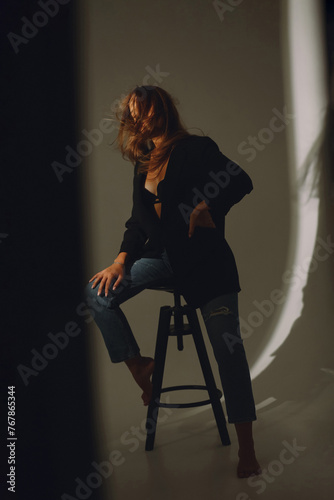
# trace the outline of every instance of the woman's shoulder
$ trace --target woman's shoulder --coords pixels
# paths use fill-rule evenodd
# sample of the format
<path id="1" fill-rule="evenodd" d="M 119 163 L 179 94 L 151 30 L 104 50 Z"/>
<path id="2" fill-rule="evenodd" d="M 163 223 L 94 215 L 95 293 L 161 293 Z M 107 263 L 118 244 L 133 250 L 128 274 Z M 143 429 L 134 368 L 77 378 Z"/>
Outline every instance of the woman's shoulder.
<path id="1" fill-rule="evenodd" d="M 183 140 L 186 142 L 187 142 L 191 141 L 195 143 L 202 144 L 209 142 L 214 142 L 210 137 L 206 135 L 202 135 L 192 134 L 189 133 L 188 135 L 184 136 L 182 140 Z"/>
<path id="2" fill-rule="evenodd" d="M 213 139 L 205 135 L 201 135 L 189 134 L 180 140 L 176 145 L 182 149 L 190 150 L 198 154 L 208 149 L 219 149 L 218 146 Z"/>

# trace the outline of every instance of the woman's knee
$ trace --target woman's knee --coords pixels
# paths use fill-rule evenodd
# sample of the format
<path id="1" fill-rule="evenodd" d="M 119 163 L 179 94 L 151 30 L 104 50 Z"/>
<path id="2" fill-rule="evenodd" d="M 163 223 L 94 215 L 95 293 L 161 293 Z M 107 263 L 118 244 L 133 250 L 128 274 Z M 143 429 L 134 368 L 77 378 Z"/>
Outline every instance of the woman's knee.
<path id="1" fill-rule="evenodd" d="M 209 338 L 215 352 L 222 356 L 230 358 L 232 354 L 241 354 L 244 349 L 243 342 L 240 332 L 239 318 L 236 311 L 226 306 L 218 306 L 220 307 L 208 309 L 203 316 Z"/>
<path id="2" fill-rule="evenodd" d="M 92 288 L 93 283 L 92 282 L 88 282 L 84 289 L 84 295 L 86 299 L 95 299 L 97 298 L 98 286 L 97 286 L 94 288 Z"/>
<path id="3" fill-rule="evenodd" d="M 98 296 L 98 291 L 99 287 L 92 288 L 93 283 L 91 282 L 85 286 L 84 293 L 85 298 L 88 305 L 91 306 L 95 304 L 99 304 L 101 306 L 109 306 L 109 302 L 110 302 L 103 294 L 99 295 Z"/>
<path id="4" fill-rule="evenodd" d="M 93 283 L 91 282 L 86 285 L 84 291 L 85 299 L 88 306 L 92 307 L 98 311 L 101 311 L 106 308 L 109 309 L 113 309 L 117 304 L 115 299 L 116 295 L 110 291 L 106 297 L 103 291 L 99 296 L 98 294 L 99 286 L 92 288 Z"/>

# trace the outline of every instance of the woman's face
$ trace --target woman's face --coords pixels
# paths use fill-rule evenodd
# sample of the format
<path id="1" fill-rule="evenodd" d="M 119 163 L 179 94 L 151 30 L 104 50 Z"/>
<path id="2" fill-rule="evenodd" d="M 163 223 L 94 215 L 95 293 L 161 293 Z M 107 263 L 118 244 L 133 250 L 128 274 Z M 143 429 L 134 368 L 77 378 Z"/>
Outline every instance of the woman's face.
<path id="1" fill-rule="evenodd" d="M 137 102 L 136 101 L 134 97 L 132 97 L 129 102 L 129 107 L 130 113 L 134 121 L 138 121 L 140 119 Z M 153 112 L 153 105 L 152 105 L 149 111 L 147 116 L 150 117 L 152 116 Z"/>
<path id="2" fill-rule="evenodd" d="M 140 122 L 141 116 L 140 117 L 138 106 L 136 101 L 134 97 L 132 97 L 129 102 L 129 107 L 130 113 L 135 122 Z M 159 140 L 159 138 L 160 134 L 155 134 L 150 137 L 150 138 L 156 145 Z M 147 127 L 147 123 L 143 122 L 145 123 L 139 123 L 140 127 L 140 132 L 142 133 Z M 147 118 L 149 118 L 154 114 L 154 110 L 153 105 L 152 105 L 148 113 Z"/>

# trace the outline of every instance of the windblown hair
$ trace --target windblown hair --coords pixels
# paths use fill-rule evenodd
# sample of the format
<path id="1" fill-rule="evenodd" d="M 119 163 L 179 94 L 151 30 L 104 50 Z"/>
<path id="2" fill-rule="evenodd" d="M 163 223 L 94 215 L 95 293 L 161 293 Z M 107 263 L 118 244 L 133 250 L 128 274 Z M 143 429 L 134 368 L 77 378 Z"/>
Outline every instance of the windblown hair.
<path id="1" fill-rule="evenodd" d="M 120 102 L 116 117 L 120 124 L 118 135 L 116 140 L 123 157 L 130 160 L 134 164 L 139 163 L 138 172 L 154 172 L 157 176 L 159 171 L 168 159 L 174 145 L 182 138 L 190 135 L 186 130 L 180 119 L 174 100 L 168 92 L 157 86 L 137 86 Z M 158 138 L 162 139 L 156 147 L 151 139 Z M 131 114 L 131 109 L 134 115 Z"/>

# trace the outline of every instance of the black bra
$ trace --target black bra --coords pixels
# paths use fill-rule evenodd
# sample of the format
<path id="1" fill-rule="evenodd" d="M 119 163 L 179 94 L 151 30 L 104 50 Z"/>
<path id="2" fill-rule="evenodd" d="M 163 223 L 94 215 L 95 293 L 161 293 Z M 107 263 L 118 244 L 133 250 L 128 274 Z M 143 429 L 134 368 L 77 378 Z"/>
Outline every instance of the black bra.
<path id="1" fill-rule="evenodd" d="M 163 183 L 164 179 L 163 179 L 158 183 L 157 188 L 157 196 L 146 188 L 144 186 L 144 190 L 150 201 L 150 203 L 156 204 L 161 202 L 159 194 L 161 183 Z"/>

